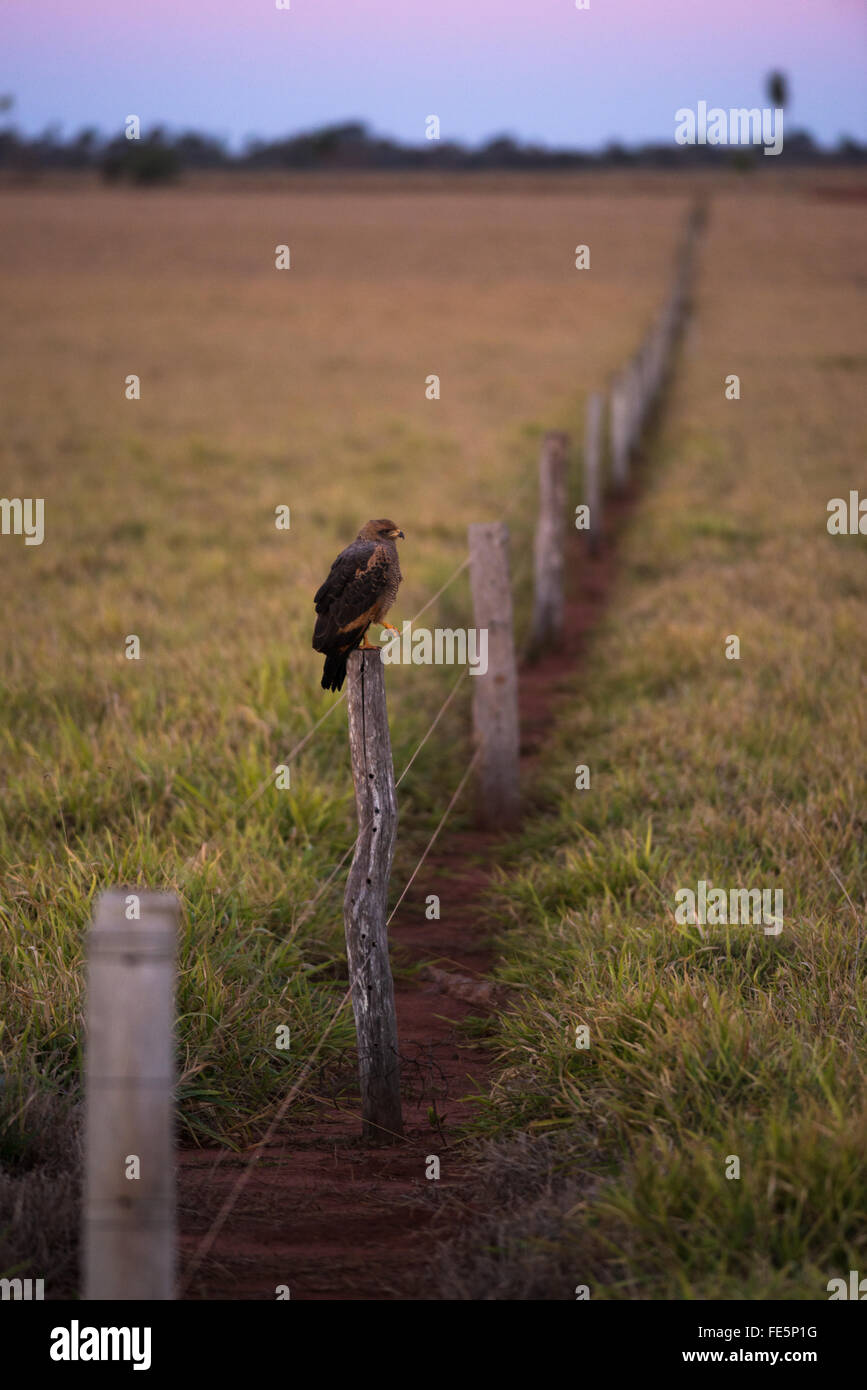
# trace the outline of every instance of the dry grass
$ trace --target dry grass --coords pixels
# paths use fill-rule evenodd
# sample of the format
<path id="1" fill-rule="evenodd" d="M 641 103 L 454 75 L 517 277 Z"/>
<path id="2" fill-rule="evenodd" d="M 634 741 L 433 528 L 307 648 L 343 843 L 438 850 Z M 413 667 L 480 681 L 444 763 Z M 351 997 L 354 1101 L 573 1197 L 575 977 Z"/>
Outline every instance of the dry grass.
<path id="1" fill-rule="evenodd" d="M 0 1132 L 0 1277 L 43 1278 L 50 1298 L 74 1297 L 78 1286 L 78 1261 L 82 1151 L 80 1132 L 80 1108 L 36 1083 L 27 1089 L 3 1078 Z"/>
<path id="2" fill-rule="evenodd" d="M 525 613 L 536 444 L 543 428 L 581 429 L 582 398 L 625 359 L 658 301 L 687 199 L 662 179 L 534 184 L 336 191 L 299 184 L 250 195 L 218 189 L 144 193 L 38 189 L 5 194 L 0 419 L 3 495 L 45 497 L 48 535 L 41 549 L 0 537 L 2 768 L 0 775 L 0 1002 L 8 1096 L 76 1093 L 80 1062 L 82 942 L 94 891 L 115 881 L 174 887 L 183 895 L 180 1118 L 188 1136 L 243 1143 L 293 1081 L 345 987 L 338 880 L 307 921 L 305 906 L 352 838 L 343 713 L 335 715 L 292 769 L 292 790 L 243 803 L 327 706 L 310 642 L 310 595 L 335 551 L 370 514 L 393 514 L 407 532 L 398 620 L 415 612 L 465 555 L 465 523 L 511 513 L 519 615 Z M 719 183 L 700 280 L 699 324 L 627 548 L 617 605 L 564 712 L 500 914 L 513 923 L 503 975 L 523 1001 L 498 1030 L 504 1072 L 482 1128 L 500 1136 L 557 1132 L 557 1141 L 515 1181 L 482 1267 L 469 1247 L 459 1260 L 462 1296 L 512 1296 L 589 1281 L 596 1296 L 816 1296 L 817 1281 L 863 1261 L 863 1030 L 865 542 L 826 536 L 825 502 L 863 481 L 864 437 L 856 414 L 864 286 L 856 209 L 811 198 L 809 186 L 727 177 Z M 673 933 L 672 888 L 702 878 L 784 885 L 788 927 L 779 943 Z M 395 893 L 458 778 L 467 750 L 465 710 L 447 718 L 406 781 Z M 402 766 L 450 685 L 450 671 L 393 668 L 389 690 L 396 764 Z M 467 621 L 467 589 L 458 583 L 428 615 L 431 624 Z M 589 1068 L 571 1041 L 578 1015 L 595 1029 Z M 747 1180 L 720 1183 L 720 1155 L 741 1153 Z M 597 1180 L 557 1192 L 558 1163 Z M 592 764 L 593 792 L 573 791 L 575 762 Z M 293 1053 L 273 1051 L 274 1025 L 289 1021 Z M 590 275 L 572 269 L 576 243 L 592 246 Z M 14 1141 L 20 1106 L 3 1102 L 3 1132 Z M 274 246 L 290 243 L 294 269 L 273 270 Z M 741 663 L 723 660 L 723 637 L 741 635 Z M 724 401 L 723 378 L 740 373 L 742 401 Z M 142 637 L 143 661 L 123 659 L 126 634 Z M 348 1017 L 328 1040 L 338 1054 L 352 1039 Z M 126 374 L 142 376 L 142 401 L 124 400 Z M 274 530 L 274 507 L 292 507 L 292 531 Z M 442 376 L 442 401 L 424 400 L 428 374 Z M 818 855 L 772 795 L 776 793 L 807 829 Z M 565 1222 L 552 1254 L 552 1202 Z"/>
<path id="3" fill-rule="evenodd" d="M 536 203 L 527 190 L 387 193 L 169 191 L 36 190 L 5 195 L 2 288 L 8 310 L 0 360 L 2 494 L 46 498 L 46 541 L 40 548 L 2 537 L 0 911 L 6 939 L 2 983 L 7 1048 L 17 1048 L 23 1072 L 75 1087 L 80 1059 L 82 940 L 94 891 L 114 881 L 176 887 L 184 899 L 181 1120 L 189 1130 L 239 1141 L 297 1074 L 343 987 L 340 875 L 308 920 L 306 905 L 352 840 L 351 792 L 342 709 L 292 766 L 292 789 L 243 804 L 334 699 L 319 690 L 321 659 L 310 651 L 312 594 L 334 554 L 370 515 L 395 515 L 407 534 L 398 621 L 418 610 L 465 555 L 467 521 L 513 515 L 517 589 L 525 596 L 538 436 L 545 427 L 580 427 L 583 390 L 598 387 L 636 341 L 666 274 L 686 198 L 642 196 L 617 202 L 567 186 Z M 466 749 L 466 709 L 456 702 L 404 785 L 396 892 L 459 777 Z M 388 683 L 396 764 L 402 768 L 454 678 L 449 670 L 395 667 Z M 432 623 L 468 621 L 466 581 L 458 582 L 426 617 Z M 292 1023 L 292 1057 L 273 1051 L 274 1026 Z M 573 269 L 576 243 L 594 247 L 591 273 Z M 274 508 L 291 506 L 292 531 L 275 531 Z M 292 270 L 274 269 L 274 248 L 291 245 Z M 123 398 L 127 374 L 141 376 L 141 401 Z M 425 377 L 441 375 L 442 400 L 425 400 Z M 141 637 L 142 661 L 124 659 L 124 638 Z M 350 1041 L 351 1017 L 329 1039 L 338 1052 Z"/>
<path id="4" fill-rule="evenodd" d="M 817 203 L 722 199 L 715 203 L 701 260 L 696 318 L 624 552 L 624 568 L 611 614 L 593 646 L 586 673 L 564 703 L 520 857 L 503 883 L 498 906 L 512 921 L 502 975 L 516 998 L 496 1034 L 503 1069 L 481 1128 L 488 1135 L 556 1135 L 556 1149 L 529 1155 L 525 1170 L 538 1176 L 530 1199 L 492 1203 L 490 1219 L 451 1256 L 445 1272 L 465 1297 L 571 1297 L 574 1284 L 589 1284 L 592 1298 L 825 1299 L 828 1279 L 865 1266 L 865 914 L 867 907 L 865 716 L 867 709 L 867 537 L 827 534 L 827 502 L 864 484 L 863 372 L 866 270 L 857 211 Z M 674 891 L 702 879 L 723 886 L 783 889 L 785 930 L 776 938 L 753 926 L 678 926 Z M 591 791 L 575 791 L 574 766 L 591 765 Z M 741 400 L 724 399 L 725 376 L 741 376 Z M 724 659 L 727 635 L 740 636 L 740 661 Z M 575 1047 L 578 1024 L 590 1027 L 590 1049 Z M 741 1178 L 725 1176 L 730 1155 L 740 1157 Z"/>

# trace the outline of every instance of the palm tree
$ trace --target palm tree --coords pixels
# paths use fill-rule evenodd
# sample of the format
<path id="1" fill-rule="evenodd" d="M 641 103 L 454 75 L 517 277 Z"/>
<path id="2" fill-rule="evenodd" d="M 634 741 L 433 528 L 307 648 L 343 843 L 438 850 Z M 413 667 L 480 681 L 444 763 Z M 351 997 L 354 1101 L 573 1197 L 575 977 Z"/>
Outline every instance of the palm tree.
<path id="1" fill-rule="evenodd" d="M 767 77 L 767 92 L 773 107 L 781 109 L 785 108 L 789 100 L 788 83 L 785 74 L 779 71 L 774 71 Z"/>

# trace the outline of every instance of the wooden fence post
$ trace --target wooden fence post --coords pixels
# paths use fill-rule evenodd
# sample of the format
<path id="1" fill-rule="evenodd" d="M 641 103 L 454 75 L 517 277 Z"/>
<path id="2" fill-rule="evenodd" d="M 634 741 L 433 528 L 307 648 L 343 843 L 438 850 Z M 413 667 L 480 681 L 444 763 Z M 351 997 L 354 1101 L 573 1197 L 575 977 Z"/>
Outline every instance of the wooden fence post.
<path id="1" fill-rule="evenodd" d="M 621 491 L 628 483 L 632 457 L 640 445 L 643 433 L 653 415 L 658 398 L 670 372 L 673 352 L 687 315 L 696 251 L 706 218 L 705 206 L 696 204 L 690 212 L 676 256 L 671 286 L 661 312 L 646 334 L 635 355 L 614 380 L 610 393 L 610 443 L 613 484 Z M 589 446 L 585 443 L 585 461 L 592 456 Z"/>
<path id="2" fill-rule="evenodd" d="M 603 409 L 603 396 L 599 393 L 593 393 L 586 399 L 585 414 L 584 474 L 584 502 L 589 510 L 589 527 L 588 538 L 590 550 L 596 552 L 601 538 L 602 522 L 602 481 L 601 476 Z"/>
<path id="3" fill-rule="evenodd" d="M 83 1208 L 84 1298 L 88 1300 L 170 1300 L 174 1297 L 175 1251 L 174 1047 L 176 954 L 179 907 L 175 894 L 116 888 L 99 896 L 88 940 L 87 1021 L 85 1064 L 85 1184 Z"/>
<path id="4" fill-rule="evenodd" d="M 642 344 L 640 359 L 641 363 L 641 425 L 642 435 L 646 430 L 647 424 L 652 413 L 653 403 L 653 385 L 652 376 L 653 350 L 652 327 L 648 332 Z"/>
<path id="5" fill-rule="evenodd" d="M 350 748 L 359 831 L 344 898 L 344 922 L 352 1002 L 357 1034 L 364 1139 L 387 1144 L 403 1133 L 400 1087 L 400 1065 L 394 995 L 386 926 L 388 889 L 397 829 L 397 804 L 385 691 L 385 672 L 379 651 L 357 651 L 349 658 L 347 698 Z"/>
<path id="6" fill-rule="evenodd" d="M 642 349 L 642 429 L 646 430 L 647 426 L 653 415 L 656 397 L 656 364 L 657 330 L 654 322 L 648 330 Z"/>
<path id="7" fill-rule="evenodd" d="M 647 404 L 646 391 L 646 352 L 644 340 L 641 342 L 630 365 L 630 374 L 632 386 L 632 402 L 630 436 L 630 452 L 635 453 L 639 448 L 643 432 Z"/>
<path id="8" fill-rule="evenodd" d="M 663 387 L 668 349 L 667 340 L 666 311 L 662 311 L 654 325 L 652 341 L 652 388 L 653 408 L 655 408 Z"/>
<path id="9" fill-rule="evenodd" d="M 623 373 L 613 383 L 610 396 L 610 433 L 612 464 L 612 480 L 618 489 L 624 488 L 628 482 L 629 470 L 629 410 L 630 400 L 628 388 L 627 373 Z"/>
<path id="10" fill-rule="evenodd" d="M 513 611 L 508 558 L 509 531 L 505 523 L 471 524 L 468 529 L 471 585 L 475 626 L 488 633 L 488 668 L 486 674 L 472 677 L 474 736 L 480 759 L 478 820 L 483 827 L 513 828 L 520 815 L 518 691 L 513 628 Z"/>
<path id="11" fill-rule="evenodd" d="M 537 653 L 562 639 L 564 612 L 564 588 L 567 491 L 567 459 L 570 438 L 562 432 L 550 431 L 544 436 L 539 461 L 539 507 L 534 548 L 534 607 L 529 646 L 531 653 Z"/>

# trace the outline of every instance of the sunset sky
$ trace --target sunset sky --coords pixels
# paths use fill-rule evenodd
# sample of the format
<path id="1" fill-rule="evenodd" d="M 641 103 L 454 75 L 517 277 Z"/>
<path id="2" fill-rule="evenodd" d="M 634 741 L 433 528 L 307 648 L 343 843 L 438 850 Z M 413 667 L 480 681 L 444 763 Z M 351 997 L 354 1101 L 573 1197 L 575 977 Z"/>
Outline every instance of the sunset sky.
<path id="1" fill-rule="evenodd" d="M 287 12 L 267 0 L 0 0 L 0 92 L 15 96 L 12 120 L 31 134 L 58 122 L 66 135 L 88 124 L 115 133 L 129 113 L 140 115 L 145 129 L 155 123 L 214 132 L 237 144 L 250 134 L 273 136 L 345 119 L 364 119 L 376 130 L 414 143 L 423 140 L 425 116 L 439 115 L 443 137 L 475 142 L 501 132 L 553 144 L 595 149 L 608 141 L 672 140 L 675 109 L 703 100 L 722 107 L 765 105 L 764 78 L 772 67 L 787 72 L 793 96 L 786 129 L 807 128 L 826 145 L 845 133 L 867 140 L 864 70 L 867 53 L 867 3 L 859 0 L 590 0 L 590 10 L 576 10 L 575 0 L 293 0 Z"/>

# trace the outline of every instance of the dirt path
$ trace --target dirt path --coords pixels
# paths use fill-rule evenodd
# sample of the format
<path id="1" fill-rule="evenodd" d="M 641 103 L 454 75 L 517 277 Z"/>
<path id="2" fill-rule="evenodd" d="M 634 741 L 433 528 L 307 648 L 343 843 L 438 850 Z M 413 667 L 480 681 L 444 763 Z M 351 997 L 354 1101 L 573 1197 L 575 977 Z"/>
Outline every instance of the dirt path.
<path id="1" fill-rule="evenodd" d="M 450 834 L 447 824 L 390 927 L 395 966 L 427 962 L 426 979 L 396 978 L 396 1004 L 402 1065 L 405 1141 L 386 1148 L 362 1146 L 358 1112 L 335 1097 L 338 1077 L 322 1088 L 320 1118 L 292 1124 L 291 1113 L 278 1138 L 263 1153 L 210 1252 L 195 1271 L 185 1296 L 194 1299 L 275 1299 L 278 1286 L 287 1285 L 293 1299 L 350 1300 L 425 1299 L 425 1270 L 434 1244 L 466 1210 L 468 1159 L 455 1130 L 473 1114 L 473 1096 L 486 1091 L 493 1067 L 491 1054 L 458 1027 L 468 1016 L 484 1014 L 493 1004 L 492 986 L 485 978 L 494 960 L 484 934 L 483 909 L 498 836 L 470 832 Z M 544 742 L 563 679 L 581 664 L 587 635 L 606 605 L 615 569 L 616 545 L 610 539 L 592 559 L 577 532 L 570 534 L 565 639 L 562 650 L 521 673 L 522 776 L 532 785 L 532 763 Z M 179 1154 L 180 1265 L 182 1275 L 248 1156 L 198 1149 Z M 633 498 L 625 497 L 608 506 L 608 537 L 616 537 Z M 423 908 L 430 892 L 441 897 L 441 920 L 428 921 Z M 440 1157 L 441 1179 L 428 1181 L 424 1171 L 429 1154 Z M 355 1060 L 349 1057 L 343 1079 L 351 1084 Z"/>

